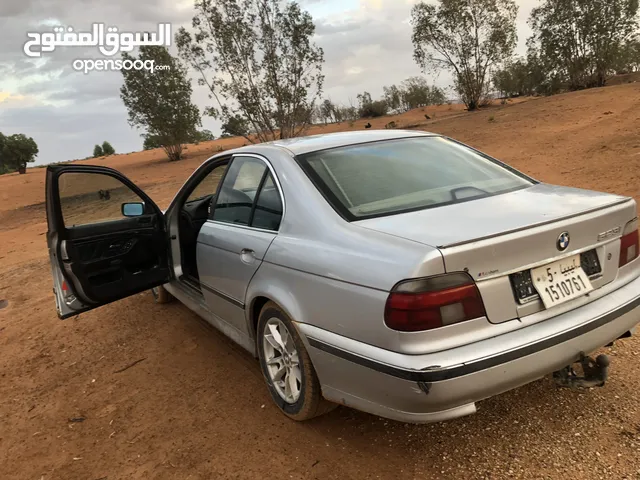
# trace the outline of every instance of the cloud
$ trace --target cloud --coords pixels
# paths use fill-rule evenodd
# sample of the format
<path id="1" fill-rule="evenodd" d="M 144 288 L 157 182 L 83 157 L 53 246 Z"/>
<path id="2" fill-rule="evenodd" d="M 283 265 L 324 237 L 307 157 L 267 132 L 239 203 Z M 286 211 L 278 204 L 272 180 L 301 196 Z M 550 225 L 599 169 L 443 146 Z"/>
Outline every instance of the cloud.
<path id="1" fill-rule="evenodd" d="M 174 32 L 181 26 L 189 27 L 194 13 L 193 0 L 26 0 L 0 1 L 0 101 L 0 131 L 6 134 L 23 133 L 33 137 L 40 147 L 39 163 L 86 157 L 91 153 L 94 144 L 107 140 L 120 152 L 139 150 L 142 144 L 139 132 L 130 128 L 127 122 L 127 113 L 119 97 L 122 78 L 118 72 L 92 72 L 86 75 L 73 70 L 70 63 L 79 58 L 100 58 L 100 54 L 93 48 L 63 47 L 39 59 L 28 59 L 22 51 L 29 31 L 49 31 L 54 24 L 72 26 L 77 30 L 88 31 L 94 21 L 116 26 L 122 31 L 154 31 L 158 23 L 171 22 Z M 369 91 L 374 98 L 382 94 L 382 87 L 421 73 L 414 61 L 409 20 L 411 8 L 416 0 L 300 0 L 301 5 L 313 15 L 316 26 L 316 42 L 325 51 L 325 79 L 324 96 L 346 104 L 360 92 Z M 524 45 L 529 32 L 526 22 L 530 9 L 538 0 L 519 0 L 518 28 L 520 35 L 519 52 L 526 52 Z M 202 110 L 212 104 L 206 88 L 197 86 L 194 75 L 193 101 Z M 203 127 L 218 132 L 219 124 L 207 116 L 203 121 Z M 446 73 L 431 79 L 440 86 L 447 86 L 451 80 Z"/>
<path id="2" fill-rule="evenodd" d="M 9 92 L 0 92 L 0 108 L 8 110 L 11 109 L 21 109 L 26 108 L 37 105 L 39 103 L 38 99 L 32 96 L 28 96 L 16 94 L 13 94 Z"/>

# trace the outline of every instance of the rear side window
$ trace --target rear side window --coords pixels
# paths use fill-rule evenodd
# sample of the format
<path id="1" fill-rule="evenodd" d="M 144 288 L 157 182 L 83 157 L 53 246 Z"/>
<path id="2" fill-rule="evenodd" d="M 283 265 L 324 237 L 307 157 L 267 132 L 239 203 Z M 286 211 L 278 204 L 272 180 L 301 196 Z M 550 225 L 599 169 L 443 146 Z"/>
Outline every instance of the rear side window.
<path id="1" fill-rule="evenodd" d="M 248 226 L 250 222 L 252 209 L 256 195 L 266 169 L 266 165 L 258 159 L 248 157 L 234 159 L 218 194 L 212 220 Z"/>
<path id="2" fill-rule="evenodd" d="M 282 199 L 271 174 L 264 162 L 256 158 L 250 157 L 236 157 L 231 163 L 217 197 L 211 220 L 263 229 L 277 231 L 281 222 L 283 211 Z"/>
<path id="3" fill-rule="evenodd" d="M 228 165 L 219 165 L 206 175 L 204 179 L 196 186 L 190 194 L 186 202 L 190 202 L 202 199 L 208 196 L 216 193 L 219 184 Z"/>
<path id="4" fill-rule="evenodd" d="M 256 228 L 271 230 L 278 230 L 283 213 L 282 204 L 279 193 L 273 181 L 273 179 L 269 172 L 264 182 L 257 199 L 251 225 Z"/>
<path id="5" fill-rule="evenodd" d="M 337 210 L 346 218 L 352 220 L 440 206 L 512 191 L 532 185 L 531 181 L 471 149 L 448 139 L 435 136 L 431 137 L 411 138 L 357 145 L 316 152 L 299 157 L 300 164 Z"/>

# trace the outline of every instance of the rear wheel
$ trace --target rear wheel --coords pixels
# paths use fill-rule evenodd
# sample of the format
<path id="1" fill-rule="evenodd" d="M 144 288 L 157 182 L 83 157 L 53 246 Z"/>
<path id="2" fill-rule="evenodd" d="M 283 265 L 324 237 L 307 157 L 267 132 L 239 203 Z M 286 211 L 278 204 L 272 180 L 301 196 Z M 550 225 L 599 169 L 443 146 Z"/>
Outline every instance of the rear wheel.
<path id="1" fill-rule="evenodd" d="M 257 349 L 263 374 L 272 398 L 281 411 L 291 418 L 300 421 L 307 420 L 325 413 L 338 406 L 325 400 L 322 396 L 319 382 L 309 356 L 300 337 L 288 316 L 274 302 L 268 302 L 261 311 L 258 323 L 257 336 Z"/>
<path id="2" fill-rule="evenodd" d="M 155 303 L 162 304 L 170 302 L 174 297 L 162 286 L 158 286 L 151 289 L 151 290 Z"/>

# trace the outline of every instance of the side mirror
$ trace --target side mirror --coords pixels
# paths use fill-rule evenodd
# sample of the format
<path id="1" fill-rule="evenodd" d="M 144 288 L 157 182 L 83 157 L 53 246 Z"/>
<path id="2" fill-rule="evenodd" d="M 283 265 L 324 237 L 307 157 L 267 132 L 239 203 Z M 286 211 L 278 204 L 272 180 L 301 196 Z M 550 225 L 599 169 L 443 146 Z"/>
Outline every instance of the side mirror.
<path id="1" fill-rule="evenodd" d="M 144 214 L 145 207 L 144 203 L 141 202 L 137 203 L 123 203 L 121 206 L 122 215 L 126 217 L 135 217 L 140 216 Z"/>

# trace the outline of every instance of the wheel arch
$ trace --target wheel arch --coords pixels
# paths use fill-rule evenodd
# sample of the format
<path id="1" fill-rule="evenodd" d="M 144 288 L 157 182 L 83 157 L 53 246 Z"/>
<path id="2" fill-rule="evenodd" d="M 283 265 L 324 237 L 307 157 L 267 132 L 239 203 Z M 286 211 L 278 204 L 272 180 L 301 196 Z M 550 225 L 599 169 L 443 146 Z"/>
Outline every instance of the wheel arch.
<path id="1" fill-rule="evenodd" d="M 277 278 L 271 277 L 267 279 L 261 275 L 262 268 L 260 268 L 252 280 L 247 291 L 246 314 L 246 318 L 248 330 L 255 342 L 259 315 L 262 309 L 267 302 L 272 301 L 280 307 L 295 324 L 299 322 L 304 322 L 304 317 L 302 309 L 290 290 L 282 283 Z M 298 332 L 304 339 L 304 335 L 299 331 Z"/>

